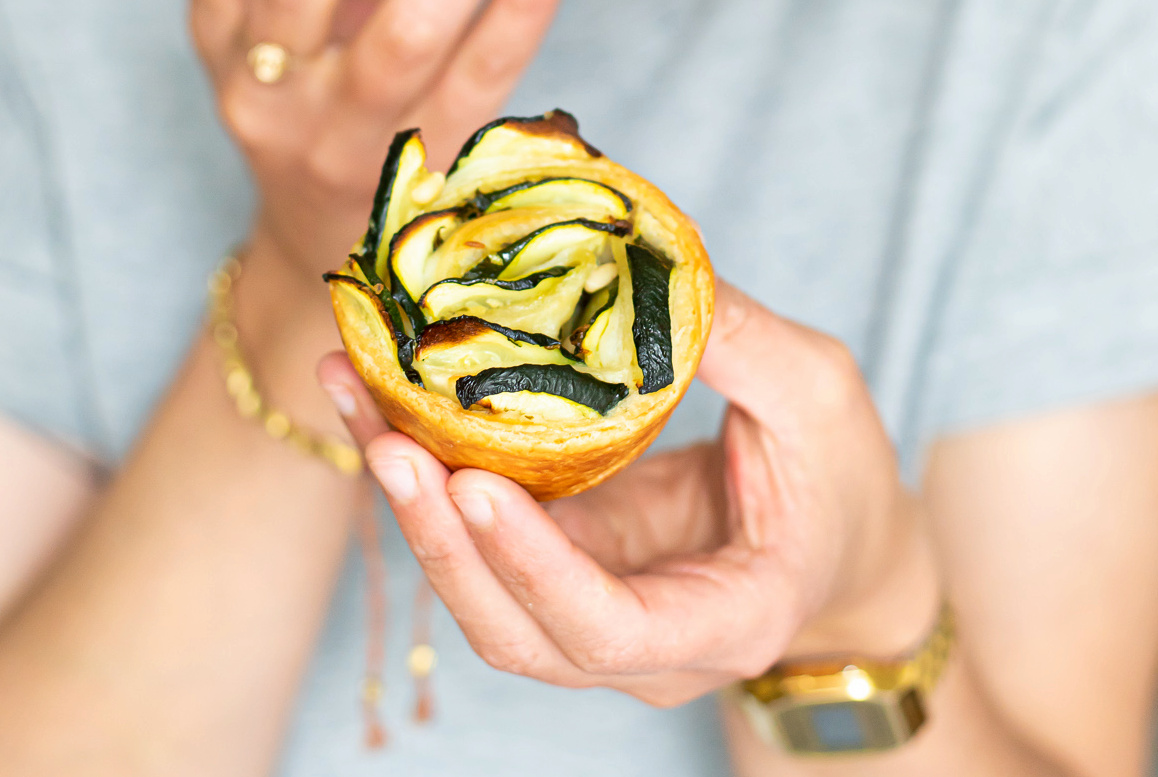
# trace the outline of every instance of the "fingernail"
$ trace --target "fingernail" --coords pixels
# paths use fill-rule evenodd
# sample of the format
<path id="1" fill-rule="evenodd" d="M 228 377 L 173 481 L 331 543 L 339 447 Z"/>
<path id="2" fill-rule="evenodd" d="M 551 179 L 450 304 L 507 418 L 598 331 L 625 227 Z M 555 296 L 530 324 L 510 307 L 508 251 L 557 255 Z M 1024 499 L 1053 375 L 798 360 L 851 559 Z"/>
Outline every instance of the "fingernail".
<path id="1" fill-rule="evenodd" d="M 344 417 L 349 418 L 354 416 L 357 411 L 357 405 L 353 394 L 348 388 L 340 384 L 324 384 L 323 388 L 327 393 L 340 414 Z"/>
<path id="2" fill-rule="evenodd" d="M 485 492 L 477 491 L 468 491 L 461 493 L 452 493 L 451 497 L 461 512 L 465 521 L 477 529 L 488 529 L 493 526 L 495 519 L 495 508 L 492 500 Z"/>
<path id="3" fill-rule="evenodd" d="M 370 461 L 372 470 L 384 489 L 392 500 L 405 503 L 413 500 L 417 492 L 417 483 L 416 472 L 409 459 L 394 457 Z"/>

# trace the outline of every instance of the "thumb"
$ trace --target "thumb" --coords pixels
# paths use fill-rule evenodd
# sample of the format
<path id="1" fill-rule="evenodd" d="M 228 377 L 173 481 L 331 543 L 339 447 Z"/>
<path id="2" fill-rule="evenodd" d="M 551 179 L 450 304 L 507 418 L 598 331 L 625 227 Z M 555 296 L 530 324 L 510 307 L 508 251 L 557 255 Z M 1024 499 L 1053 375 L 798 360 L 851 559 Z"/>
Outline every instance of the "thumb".
<path id="1" fill-rule="evenodd" d="M 777 315 L 730 284 L 717 277 L 714 321 L 698 375 L 704 383 L 757 420 L 769 423 L 777 410 L 799 405 L 816 381 L 816 369 L 827 353 L 844 348 L 834 339 Z"/>

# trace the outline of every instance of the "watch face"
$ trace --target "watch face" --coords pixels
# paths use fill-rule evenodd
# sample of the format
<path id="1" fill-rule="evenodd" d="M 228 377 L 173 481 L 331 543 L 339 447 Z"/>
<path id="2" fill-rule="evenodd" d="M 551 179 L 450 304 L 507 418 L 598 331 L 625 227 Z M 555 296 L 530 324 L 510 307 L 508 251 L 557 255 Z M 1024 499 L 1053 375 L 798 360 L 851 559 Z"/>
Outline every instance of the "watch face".
<path id="1" fill-rule="evenodd" d="M 863 749 L 865 745 L 865 736 L 852 703 L 844 703 L 818 707 L 813 710 L 813 727 L 820 746 L 827 751 L 856 750 Z"/>
<path id="2" fill-rule="evenodd" d="M 797 707 L 785 710 L 778 715 L 781 728 L 791 749 L 800 752 L 829 753 L 853 752 L 891 747 L 899 744 L 885 709 L 877 702 L 844 701 Z"/>

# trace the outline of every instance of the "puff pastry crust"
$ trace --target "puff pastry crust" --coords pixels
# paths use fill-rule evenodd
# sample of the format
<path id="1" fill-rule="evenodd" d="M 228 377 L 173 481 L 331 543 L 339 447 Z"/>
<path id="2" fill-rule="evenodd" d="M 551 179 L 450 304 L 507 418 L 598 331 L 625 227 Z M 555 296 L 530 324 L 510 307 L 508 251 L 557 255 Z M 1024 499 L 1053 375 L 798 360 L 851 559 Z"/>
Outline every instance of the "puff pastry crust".
<path id="1" fill-rule="evenodd" d="M 697 227 L 654 185 L 604 156 L 580 137 L 574 117 L 557 109 L 539 117 L 500 119 L 482 128 L 467 142 L 446 177 L 425 169 L 425 150 L 417 130 L 398 133 L 386 161 L 367 232 L 342 268 L 327 275 L 337 322 L 349 356 L 387 420 L 452 468 L 477 467 L 510 477 L 541 501 L 571 495 L 598 484 L 630 463 L 655 439 L 694 376 L 711 327 L 714 276 Z"/>

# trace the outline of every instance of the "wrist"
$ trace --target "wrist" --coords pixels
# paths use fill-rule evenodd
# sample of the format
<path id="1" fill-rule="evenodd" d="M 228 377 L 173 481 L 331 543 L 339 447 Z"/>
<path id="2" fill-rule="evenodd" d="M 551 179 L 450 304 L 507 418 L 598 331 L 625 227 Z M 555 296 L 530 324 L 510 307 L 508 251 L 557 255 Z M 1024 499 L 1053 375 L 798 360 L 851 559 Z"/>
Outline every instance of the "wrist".
<path id="1" fill-rule="evenodd" d="M 296 423 L 323 432 L 344 434 L 343 427 L 330 402 L 318 385 L 315 377 L 316 365 L 322 356 L 341 347 L 326 286 L 319 277 L 312 278 L 291 264 L 257 231 L 241 259 L 242 271 L 233 286 L 233 316 L 238 332 L 239 347 L 264 401 L 282 411 Z"/>
<path id="2" fill-rule="evenodd" d="M 369 211 L 370 203 L 333 193 L 322 200 L 281 197 L 276 203 L 266 198 L 257 213 L 248 247 L 248 251 L 275 257 L 278 265 L 312 284 L 323 272 L 336 269 L 343 263 L 365 228 L 365 214 Z"/>
<path id="3" fill-rule="evenodd" d="M 944 595 L 930 539 L 927 533 L 923 504 L 911 494 L 902 491 L 878 539 L 849 550 L 848 554 L 868 563 L 856 565 L 856 571 L 801 628 L 785 653 L 786 658 L 832 654 L 849 654 L 885 658 L 903 654 L 925 638 L 937 618 Z"/>
<path id="4" fill-rule="evenodd" d="M 245 269 L 237 291 L 239 307 L 244 306 L 246 310 L 238 315 L 247 315 L 258 323 L 267 323 L 270 330 L 284 328 L 287 321 L 302 319 L 305 326 L 315 327 L 322 323 L 324 329 L 336 331 L 327 285 L 321 277 L 326 270 L 339 267 L 347 259 L 345 252 L 318 254 L 310 248 L 288 245 L 279 231 L 270 227 L 267 218 L 259 215 L 248 238 L 238 253 Z"/>

